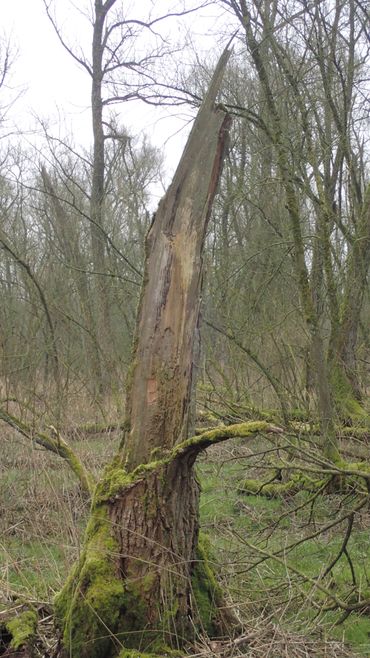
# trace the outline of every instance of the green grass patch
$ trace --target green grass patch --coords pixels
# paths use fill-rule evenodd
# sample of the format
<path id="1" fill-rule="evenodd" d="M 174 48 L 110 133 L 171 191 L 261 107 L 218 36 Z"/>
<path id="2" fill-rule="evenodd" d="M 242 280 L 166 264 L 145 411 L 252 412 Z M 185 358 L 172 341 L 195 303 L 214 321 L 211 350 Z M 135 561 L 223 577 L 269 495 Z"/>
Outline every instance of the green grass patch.
<path id="1" fill-rule="evenodd" d="M 76 556 L 76 551 L 67 547 L 35 538 L 25 541 L 12 537 L 2 547 L 2 558 L 0 566 L 2 589 L 6 591 L 13 596 L 30 596 L 38 600 L 49 601 L 62 584 L 73 560 Z"/>
<path id="2" fill-rule="evenodd" d="M 223 461 L 222 467 L 217 463 L 208 462 L 201 464 L 198 471 L 202 487 L 201 506 L 201 519 L 209 534 L 218 559 L 223 568 L 227 586 L 242 610 L 260 610 L 273 615 L 288 629 L 303 633 L 312 627 L 317 636 L 346 641 L 358 655 L 370 656 L 370 620 L 368 611 L 352 612 L 348 618 L 338 625 L 344 610 L 327 611 L 333 602 L 315 584 L 320 583 L 339 598 L 346 601 L 354 591 L 352 567 L 355 571 L 356 591 L 362 596 L 370 596 L 370 557 L 369 532 L 370 520 L 365 513 L 362 522 L 366 527 L 354 526 L 347 546 L 349 559 L 344 554 L 328 575 L 321 581 L 324 571 L 340 552 L 347 526 L 346 522 L 291 549 L 290 545 L 318 531 L 351 508 L 354 499 L 337 496 L 320 495 L 312 503 L 312 493 L 303 491 L 288 499 L 238 494 L 238 482 L 244 477 L 250 477 L 248 461 Z M 266 553 L 278 553 L 280 560 L 264 559 Z"/>
<path id="3" fill-rule="evenodd" d="M 354 504 L 353 497 L 320 495 L 312 502 L 312 492 L 302 491 L 288 499 L 238 494 L 238 485 L 243 478 L 258 477 L 267 480 L 271 471 L 265 469 L 265 461 L 253 462 L 239 439 L 231 445 L 210 450 L 208 456 L 199 462 L 197 471 L 202 490 L 200 504 L 201 524 L 210 539 L 218 573 L 222 579 L 222 584 L 245 617 L 263 614 L 271 617 L 291 631 L 346 641 L 360 655 L 370 657 L 370 615 L 368 609 L 353 613 L 337 626 L 344 611 L 328 610 L 328 599 L 314 584 L 320 582 L 343 601 L 353 594 L 351 563 L 344 554 L 325 579 L 316 581 L 340 550 L 346 530 L 346 523 L 289 550 L 289 545 L 317 532 L 335 518 L 346 513 Z M 77 555 L 89 508 L 80 496 L 77 483 L 66 465 L 56 458 L 41 451 L 25 451 L 24 446 L 16 444 L 7 447 L 6 466 L 0 470 L 1 542 L 0 574 L 2 592 L 48 602 L 64 582 Z M 356 518 L 347 548 L 355 573 L 357 590 L 363 595 L 370 590 L 370 549 L 369 538 L 370 520 L 368 511 L 364 509 L 360 519 Z M 108 446 L 106 437 L 93 436 L 74 443 L 74 447 L 95 473 L 99 473 L 115 449 L 114 443 Z M 267 559 L 261 562 L 265 554 L 277 552 L 281 561 Z M 261 440 L 253 446 L 257 451 L 261 450 Z M 309 577 L 309 583 L 293 570 Z M 236 459 L 233 446 L 238 450 Z"/>

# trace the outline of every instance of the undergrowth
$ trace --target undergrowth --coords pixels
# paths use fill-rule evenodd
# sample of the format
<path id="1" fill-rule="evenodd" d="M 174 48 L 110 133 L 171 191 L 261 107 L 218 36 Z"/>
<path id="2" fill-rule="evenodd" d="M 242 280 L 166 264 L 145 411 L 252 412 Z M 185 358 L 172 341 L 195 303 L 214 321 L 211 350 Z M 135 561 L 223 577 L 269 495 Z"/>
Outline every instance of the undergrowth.
<path id="1" fill-rule="evenodd" d="M 318 587 L 320 583 L 341 599 L 348 601 L 370 596 L 370 552 L 368 546 L 370 519 L 367 506 L 356 512 L 347 550 L 324 578 L 324 572 L 340 551 L 347 528 L 347 520 L 320 535 L 320 530 L 356 506 L 356 492 L 333 496 L 324 492 L 311 501 L 312 493 L 303 491 L 290 498 L 269 498 L 240 494 L 238 485 L 243 478 L 263 475 L 264 455 L 253 457 L 265 449 L 260 440 L 245 447 L 239 438 L 230 443 L 210 449 L 198 464 L 198 474 L 202 488 L 200 513 L 202 526 L 210 538 L 217 570 L 229 601 L 248 628 L 248 620 L 253 619 L 254 627 L 278 633 L 293 642 L 299 638 L 313 649 L 301 655 L 320 657 L 328 656 L 322 648 L 328 643 L 337 641 L 345 656 L 370 656 L 370 615 L 368 609 L 354 611 L 347 616 L 333 605 Z M 45 452 L 26 445 L 9 430 L 3 438 L 0 472 L 0 530 L 1 536 L 0 591 L 2 603 L 18 600 L 31 600 L 42 604 L 50 602 L 65 580 L 71 565 L 80 553 L 80 544 L 89 506 L 67 466 Z M 119 432 L 108 435 L 96 435 L 73 438 L 73 447 L 95 472 L 99 472 L 115 452 L 120 437 Z M 299 655 L 294 653 L 258 652 L 250 640 L 251 656 Z M 288 548 L 293 544 L 301 541 L 296 547 Z"/>
<path id="2" fill-rule="evenodd" d="M 259 452 L 263 446 L 259 443 L 244 449 L 237 441 L 235 446 L 211 449 L 199 469 L 202 485 L 201 522 L 213 539 L 225 586 L 232 602 L 246 620 L 258 612 L 268 618 L 272 618 L 289 632 L 304 633 L 309 637 L 323 638 L 327 641 L 340 640 L 353 650 L 353 655 L 370 656 L 370 607 L 345 614 L 343 610 L 336 608 L 334 602 L 319 589 L 320 584 L 338 598 L 349 603 L 370 598 L 370 560 L 369 541 L 370 516 L 367 504 L 354 515 L 351 533 L 344 553 L 329 572 L 324 574 L 341 551 L 348 527 L 348 519 L 322 533 L 320 531 L 355 508 L 358 501 L 356 491 L 333 495 L 324 492 L 316 497 L 304 490 L 289 498 L 274 498 L 239 494 L 237 484 L 247 475 L 256 473 L 260 476 L 264 471 L 252 456 L 252 452 Z"/>

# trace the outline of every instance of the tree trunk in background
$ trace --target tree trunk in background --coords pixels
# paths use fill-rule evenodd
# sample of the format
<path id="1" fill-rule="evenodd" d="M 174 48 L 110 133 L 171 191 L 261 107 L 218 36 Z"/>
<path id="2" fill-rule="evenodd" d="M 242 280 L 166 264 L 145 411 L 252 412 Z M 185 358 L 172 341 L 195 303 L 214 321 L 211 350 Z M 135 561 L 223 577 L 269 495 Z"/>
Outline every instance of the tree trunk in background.
<path id="1" fill-rule="evenodd" d="M 335 399 L 343 413 L 351 416 L 366 415 L 358 401 L 361 400 L 361 388 L 358 376 L 356 357 L 357 339 L 363 305 L 363 300 L 366 288 L 370 257 L 370 186 L 368 186 L 365 193 L 359 218 L 357 222 L 352 251 L 349 260 L 344 289 L 342 308 L 339 326 L 333 328 L 329 353 L 329 362 Z"/>
<path id="2" fill-rule="evenodd" d="M 93 130 L 93 150 L 92 173 L 90 200 L 90 228 L 93 269 L 95 273 L 94 298 L 94 307 L 98 341 L 101 350 L 108 359 L 105 370 L 101 369 L 99 381 L 96 382 L 98 394 L 106 393 L 109 386 L 109 374 L 110 330 L 110 308 L 106 280 L 104 276 L 106 269 L 106 236 L 104 230 L 105 171 L 105 141 L 103 123 L 103 110 L 102 87 L 104 76 L 103 64 L 105 23 L 107 15 L 114 4 L 116 0 L 109 0 L 105 2 L 101 0 L 95 0 L 95 17 L 93 29 L 92 56 L 92 65 L 91 74 L 92 78 L 91 97 L 92 124 Z"/>
<path id="3" fill-rule="evenodd" d="M 311 357 L 315 386 L 324 454 L 328 459 L 337 460 L 339 456 L 335 430 L 332 399 L 323 338 L 319 319 L 313 295 L 306 258 L 304 237 L 302 229 L 299 193 L 295 183 L 294 169 L 289 155 L 289 141 L 286 136 L 286 127 L 279 107 L 278 100 L 273 90 L 267 68 L 267 62 L 262 58 L 266 48 L 261 49 L 261 42 L 257 41 L 252 27 L 253 23 L 251 15 L 245 0 L 240 0 L 240 8 L 238 14 L 245 30 L 246 42 L 249 48 L 260 81 L 266 104 L 266 114 L 269 118 L 271 124 L 270 133 L 276 154 L 278 170 L 280 174 L 282 187 L 284 191 L 294 251 L 294 266 L 303 314 L 308 332 L 311 340 Z"/>
<path id="4" fill-rule="evenodd" d="M 194 336 L 198 325 L 202 277 L 202 254 L 207 224 L 221 169 L 230 120 L 227 114 L 214 104 L 229 56 L 226 50 L 218 64 L 205 99 L 200 109 L 172 183 L 160 204 L 147 237 L 145 276 L 138 316 L 137 331 L 128 396 L 128 427 L 124 444 L 96 490 L 82 556 L 57 600 L 57 614 L 63 627 L 66 655 L 94 658 L 110 658 L 119 654 L 119 647 L 135 647 L 163 655 L 163 645 L 182 646 L 201 628 L 214 635 L 222 625 L 217 607 L 220 598 L 216 582 L 204 557 L 204 546 L 198 542 L 199 492 L 193 469 L 198 450 L 175 450 L 187 436 L 193 371 Z"/>
<path id="5" fill-rule="evenodd" d="M 96 321 L 91 304 L 91 297 L 89 284 L 86 272 L 84 268 L 86 267 L 80 248 L 80 238 L 75 220 L 70 217 L 65 211 L 58 197 L 51 179 L 44 167 L 41 172 L 45 190 L 50 199 L 50 203 L 55 217 L 55 232 L 66 261 L 73 269 L 73 273 L 81 311 L 82 321 L 86 329 L 90 344 L 85 356 L 86 360 L 89 364 L 91 369 L 91 382 L 97 383 L 102 381 L 102 369 L 101 358 L 97 333 Z"/>

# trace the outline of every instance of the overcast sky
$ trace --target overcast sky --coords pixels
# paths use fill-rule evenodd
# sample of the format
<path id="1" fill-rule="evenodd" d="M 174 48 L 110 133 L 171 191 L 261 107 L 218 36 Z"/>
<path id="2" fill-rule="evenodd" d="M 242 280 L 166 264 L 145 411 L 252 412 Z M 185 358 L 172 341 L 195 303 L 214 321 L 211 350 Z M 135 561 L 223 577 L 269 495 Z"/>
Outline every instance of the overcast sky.
<path id="1" fill-rule="evenodd" d="M 54 134 L 63 137 L 69 130 L 73 132 L 76 143 L 88 146 L 91 140 L 90 97 L 90 79 L 86 72 L 77 65 L 60 44 L 46 15 L 42 0 L 13 0 L 9 2 L 1 1 L 0 8 L 2 32 L 10 42 L 15 56 L 8 87 L 13 98 L 21 94 L 9 112 L 9 119 L 13 121 L 22 129 L 31 129 L 37 127 L 37 117 L 48 120 Z M 191 118 L 189 110 L 179 110 L 180 119 L 167 119 L 168 112 L 159 112 L 147 106 L 126 104 L 124 108 L 120 108 L 123 121 L 135 135 L 145 131 L 157 146 L 165 146 L 169 170 L 174 169 L 186 132 L 181 130 Z M 220 10 L 209 9 L 202 12 L 202 17 L 190 17 L 188 24 L 200 57 L 208 56 L 214 60 L 214 51 L 220 48 L 215 39 L 214 34 L 220 23 Z M 64 33 L 70 37 L 70 43 L 77 43 L 90 52 L 91 31 L 86 20 L 81 17 L 69 0 L 58 0 L 58 6 L 65 12 L 58 15 Z M 164 14 L 173 2 L 166 0 L 155 0 Z M 146 2 L 151 4 L 150 0 L 141 0 L 135 4 L 143 9 Z M 183 131 L 182 137 L 174 137 L 167 142 L 167 137 Z M 76 7 L 85 3 L 75 2 Z"/>
<path id="2" fill-rule="evenodd" d="M 10 115 L 22 128 L 35 126 L 34 116 L 53 117 L 57 122 L 58 112 L 65 116 L 66 121 L 83 125 L 88 121 L 89 79 L 68 55 L 58 42 L 51 25 L 46 16 L 41 0 L 15 0 L 1 3 L 1 15 L 2 33 L 10 42 L 14 57 L 10 78 L 8 83 L 12 90 L 12 96 L 16 97 L 18 93 L 22 95 L 13 106 Z"/>

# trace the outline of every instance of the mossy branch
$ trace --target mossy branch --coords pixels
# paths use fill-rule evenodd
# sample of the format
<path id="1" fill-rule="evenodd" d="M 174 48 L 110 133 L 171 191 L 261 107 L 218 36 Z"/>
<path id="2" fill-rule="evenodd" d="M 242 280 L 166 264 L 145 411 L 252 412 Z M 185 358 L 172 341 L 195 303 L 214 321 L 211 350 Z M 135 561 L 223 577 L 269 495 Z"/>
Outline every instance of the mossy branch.
<path id="1" fill-rule="evenodd" d="M 320 480 L 315 480 L 298 474 L 287 481 L 283 482 L 277 481 L 273 478 L 265 482 L 254 479 L 247 479 L 242 482 L 238 489 L 239 493 L 248 495 L 263 496 L 269 498 L 277 498 L 293 496 L 303 490 L 311 492 L 318 490 L 322 490 L 328 483 L 330 479 Z"/>
<path id="2" fill-rule="evenodd" d="M 0 420 L 2 420 L 30 441 L 52 452 L 65 460 L 69 465 L 71 469 L 78 479 L 82 489 L 87 494 L 91 496 L 94 489 L 95 483 L 93 476 L 85 467 L 82 463 L 79 458 L 64 439 L 57 432 L 55 438 L 40 432 L 34 431 L 28 424 L 0 408 Z"/>
<path id="3" fill-rule="evenodd" d="M 215 429 L 209 430 L 197 436 L 192 437 L 184 441 L 176 446 L 171 453 L 172 458 L 184 456 L 193 453 L 197 454 L 209 447 L 218 443 L 234 438 L 246 438 L 253 437 L 260 433 L 267 433 L 282 434 L 284 430 L 265 421 L 251 421 L 249 422 L 235 424 L 227 426 L 220 426 Z"/>
<path id="4" fill-rule="evenodd" d="M 152 461 L 140 465 L 130 472 L 126 471 L 119 454 L 109 466 L 108 466 L 102 479 L 98 484 L 94 497 L 94 503 L 104 503 L 108 500 L 111 500 L 123 490 L 134 485 L 141 480 L 152 473 L 171 464 L 175 460 L 180 460 L 188 457 L 194 461 L 200 452 L 213 445 L 234 438 L 244 438 L 253 437 L 260 433 L 283 433 L 282 429 L 264 421 L 252 421 L 228 426 L 221 426 L 185 440 L 176 446 L 170 451 L 165 451 L 161 453 L 152 453 Z"/>
<path id="5" fill-rule="evenodd" d="M 246 479 L 240 484 L 238 490 L 242 494 L 263 496 L 269 498 L 277 498 L 287 496 L 293 496 L 302 490 L 312 492 L 330 487 L 330 483 L 339 479 L 340 489 L 344 488 L 348 482 L 348 486 L 353 489 L 357 483 L 357 488 L 363 493 L 370 490 L 370 470 L 365 462 L 352 463 L 343 461 L 337 463 L 313 467 L 302 465 L 287 465 L 283 463 L 263 468 L 272 468 L 276 472 L 286 471 L 294 474 L 285 482 L 277 481 L 276 473 L 268 480 Z"/>

